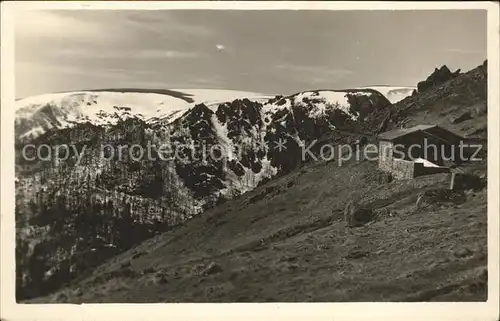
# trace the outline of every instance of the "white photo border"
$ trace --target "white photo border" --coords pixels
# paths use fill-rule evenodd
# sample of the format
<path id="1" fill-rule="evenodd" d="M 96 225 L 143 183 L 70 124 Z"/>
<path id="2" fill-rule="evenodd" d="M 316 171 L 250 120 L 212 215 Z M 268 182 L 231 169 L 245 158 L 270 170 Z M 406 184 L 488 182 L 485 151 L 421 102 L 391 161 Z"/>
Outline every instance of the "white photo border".
<path id="1" fill-rule="evenodd" d="M 499 320 L 499 199 L 499 144 L 500 133 L 498 124 L 499 116 L 499 4 L 494 2 L 364 2 L 304 1 L 244 1 L 88 1 L 19 1 L 1 3 L 1 178 L 1 234 L 0 314 L 3 320 L 121 320 L 163 320 L 168 318 L 186 320 L 250 320 L 267 319 L 275 321 L 282 320 L 354 320 L 360 319 L 401 320 Z M 161 9 L 176 10 L 182 9 L 235 10 L 394 10 L 466 10 L 481 9 L 487 11 L 488 87 L 488 233 L 488 302 L 413 303 L 229 303 L 125 304 L 16 304 L 15 299 L 15 254 L 14 185 L 14 82 L 14 53 L 13 12 L 20 10 L 157 10 Z"/>

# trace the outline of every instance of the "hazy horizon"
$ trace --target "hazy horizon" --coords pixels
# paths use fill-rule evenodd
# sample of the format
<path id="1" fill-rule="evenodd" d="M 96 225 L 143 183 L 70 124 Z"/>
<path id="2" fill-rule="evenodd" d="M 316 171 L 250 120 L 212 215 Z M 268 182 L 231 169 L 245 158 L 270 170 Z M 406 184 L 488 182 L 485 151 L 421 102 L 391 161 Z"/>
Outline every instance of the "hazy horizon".
<path id="1" fill-rule="evenodd" d="M 120 88 L 185 89 L 197 88 L 242 90 L 270 94 L 289 94 L 310 89 L 340 89 L 374 85 L 416 86 L 417 82 L 425 79 L 435 68 L 445 64 L 453 71 L 459 68 L 466 72 L 486 60 L 486 10 L 384 11 L 293 11 L 165 10 L 149 11 L 131 10 L 125 11 L 109 10 L 45 11 L 18 12 L 15 34 L 15 56 L 16 98 L 46 93 L 89 89 Z"/>

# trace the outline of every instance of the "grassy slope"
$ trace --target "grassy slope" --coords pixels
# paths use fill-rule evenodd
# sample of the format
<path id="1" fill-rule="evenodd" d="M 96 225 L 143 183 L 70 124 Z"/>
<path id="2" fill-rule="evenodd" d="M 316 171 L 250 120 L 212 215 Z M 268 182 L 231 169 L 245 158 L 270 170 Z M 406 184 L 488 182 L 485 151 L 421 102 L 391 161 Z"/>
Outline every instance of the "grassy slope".
<path id="1" fill-rule="evenodd" d="M 152 302 L 315 301 L 486 301 L 487 227 L 487 190 L 467 194 L 464 204 L 435 203 L 419 210 L 415 205 L 418 193 L 429 188 L 447 188 L 449 178 L 446 173 L 409 180 L 380 183 L 375 162 L 366 160 L 338 166 L 336 162 L 311 164 L 208 211 L 174 230 L 147 241 L 133 249 L 114 258 L 94 271 L 88 279 L 74 281 L 71 286 L 49 297 L 35 299 L 30 302 Z M 453 96 L 436 97 L 429 94 L 405 103 L 417 101 L 419 105 L 405 114 L 407 124 L 421 122 L 442 124 L 464 134 L 486 125 L 486 115 L 480 113 L 473 119 L 456 125 L 441 115 L 485 108 L 484 103 Z M 342 211 L 351 198 L 376 211 L 379 216 L 370 225 L 346 230 Z M 467 165 L 466 171 L 486 173 L 485 162 Z M 213 261 L 221 270 L 208 274 L 199 273 Z"/>

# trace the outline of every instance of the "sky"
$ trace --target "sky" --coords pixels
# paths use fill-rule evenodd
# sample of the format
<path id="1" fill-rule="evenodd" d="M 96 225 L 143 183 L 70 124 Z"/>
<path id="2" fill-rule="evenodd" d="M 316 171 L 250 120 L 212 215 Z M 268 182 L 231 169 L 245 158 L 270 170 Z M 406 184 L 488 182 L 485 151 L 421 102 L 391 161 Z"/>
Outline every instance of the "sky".
<path id="1" fill-rule="evenodd" d="M 267 94 L 290 94 L 309 89 L 340 89 L 374 85 L 416 86 L 417 82 L 425 79 L 435 68 L 445 64 L 453 71 L 459 68 L 466 72 L 486 60 L 486 10 L 400 11 L 246 11 L 192 10 L 157 10 L 151 11 L 129 10 L 62 10 L 56 11 L 38 10 L 17 12 L 15 27 L 15 81 L 17 98 L 52 92 L 106 88 L 219 88 L 249 91 Z"/>

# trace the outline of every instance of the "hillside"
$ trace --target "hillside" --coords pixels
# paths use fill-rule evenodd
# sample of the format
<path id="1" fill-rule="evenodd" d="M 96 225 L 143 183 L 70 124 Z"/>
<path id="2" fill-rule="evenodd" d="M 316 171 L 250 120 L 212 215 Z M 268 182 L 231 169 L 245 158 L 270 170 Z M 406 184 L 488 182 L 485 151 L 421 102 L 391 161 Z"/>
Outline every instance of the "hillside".
<path id="1" fill-rule="evenodd" d="M 33 299 L 28 302 L 256 302 L 277 301 L 286 302 L 309 301 L 485 301 L 487 293 L 487 191 L 485 187 L 474 190 L 448 192 L 449 174 L 429 175 L 410 180 L 392 180 L 378 171 L 376 162 L 368 160 L 352 161 L 339 165 L 338 157 L 330 161 L 295 163 L 293 150 L 284 156 L 266 153 L 279 170 L 244 193 L 238 193 L 178 226 L 157 235 L 116 255 L 86 275 L 82 274 L 68 281 L 68 285 L 52 294 Z M 365 95 L 357 99 L 354 110 L 337 105 L 335 110 L 343 110 L 342 114 L 322 120 L 324 101 L 338 94 L 330 91 L 327 96 L 321 91 L 276 98 L 261 107 L 263 114 L 272 113 L 272 125 L 268 132 L 302 137 L 307 141 L 318 139 L 332 143 L 351 142 L 362 135 L 343 134 L 339 129 L 373 135 L 381 131 L 421 123 L 438 123 L 464 136 L 485 139 L 487 131 L 486 68 L 485 64 L 473 70 L 456 76 L 394 104 L 379 104 Z M 343 220 L 346 203 L 353 199 L 375 214 L 374 219 L 364 226 L 349 229 Z M 486 178 L 486 159 L 480 162 L 467 163 L 453 169 Z M 221 104 L 215 114 L 221 122 L 239 103 L 227 110 Z M 191 111 L 199 121 L 209 110 L 199 106 Z M 433 196 L 417 202 L 422 193 Z M 305 111 L 303 119 L 296 119 L 299 110 Z M 304 107 L 297 103 L 305 98 L 307 102 Z"/>
<path id="2" fill-rule="evenodd" d="M 308 161 L 300 153 L 301 147 L 331 134 L 338 128 L 352 129 L 365 122 L 373 112 L 387 110 L 391 103 L 377 91 L 369 89 L 307 91 L 284 97 L 278 96 L 263 102 L 241 99 L 216 104 L 211 99 L 180 111 L 169 117 L 157 117 L 145 119 L 125 106 L 119 109 L 128 117 L 119 116 L 111 122 L 90 121 L 82 120 L 60 128 L 55 126 L 34 137 L 26 136 L 16 142 L 16 248 L 18 292 L 20 298 L 30 298 L 50 293 L 72 279 L 86 274 L 95 266 L 150 237 L 171 229 L 205 210 L 251 190 L 271 179 L 287 174 L 301 164 Z M 54 105 L 33 104 L 18 109 L 19 123 L 28 123 L 48 117 L 57 125 L 67 118 L 68 105 L 79 111 L 90 106 L 72 101 L 82 94 L 70 94 Z M 96 98 L 100 107 L 107 100 L 130 93 L 112 93 L 99 94 Z M 50 146 L 54 148 L 37 154 L 39 146 Z M 30 116 L 25 113 L 26 107 L 34 111 Z M 136 99 L 145 97 L 132 93 Z"/>

